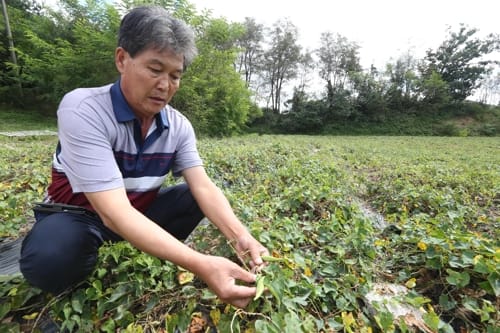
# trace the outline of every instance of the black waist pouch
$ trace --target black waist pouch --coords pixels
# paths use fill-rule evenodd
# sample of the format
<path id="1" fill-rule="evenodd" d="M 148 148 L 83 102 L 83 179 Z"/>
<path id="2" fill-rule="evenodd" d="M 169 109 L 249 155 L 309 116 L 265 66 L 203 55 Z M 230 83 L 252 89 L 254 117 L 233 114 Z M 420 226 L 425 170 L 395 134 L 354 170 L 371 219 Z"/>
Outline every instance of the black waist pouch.
<path id="1" fill-rule="evenodd" d="M 65 212 L 69 213 L 85 215 L 98 218 L 98 215 L 94 212 L 87 209 L 83 207 L 72 205 L 57 203 L 51 203 L 35 202 L 33 208 L 34 211 L 37 212 L 48 214 Z"/>

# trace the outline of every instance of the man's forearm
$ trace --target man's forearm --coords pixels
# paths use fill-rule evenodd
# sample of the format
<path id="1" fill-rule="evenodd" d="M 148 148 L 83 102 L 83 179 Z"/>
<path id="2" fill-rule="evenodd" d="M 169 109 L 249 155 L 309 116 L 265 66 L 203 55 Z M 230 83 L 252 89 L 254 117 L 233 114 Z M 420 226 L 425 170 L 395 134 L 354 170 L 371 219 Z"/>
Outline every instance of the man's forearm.
<path id="1" fill-rule="evenodd" d="M 201 189 L 194 195 L 201 209 L 209 220 L 230 240 L 234 240 L 248 233 L 247 229 L 235 215 L 228 201 L 220 189 L 213 183 L 211 186 L 205 189 Z"/>
<path id="2" fill-rule="evenodd" d="M 203 261 L 204 255 L 190 248 L 163 229 L 134 208 L 126 201 L 114 200 L 121 195 L 117 193 L 104 194 L 106 193 L 86 194 L 91 203 L 98 213 L 106 226 L 129 242 L 138 249 L 161 259 L 170 261 L 191 271 L 196 270 L 196 265 Z"/>

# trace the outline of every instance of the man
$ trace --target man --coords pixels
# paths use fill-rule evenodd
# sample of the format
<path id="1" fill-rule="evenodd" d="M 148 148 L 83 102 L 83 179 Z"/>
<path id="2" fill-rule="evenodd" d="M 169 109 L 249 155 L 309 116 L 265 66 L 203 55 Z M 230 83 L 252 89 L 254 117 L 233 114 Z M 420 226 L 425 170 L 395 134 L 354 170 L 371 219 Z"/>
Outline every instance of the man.
<path id="1" fill-rule="evenodd" d="M 122 19 L 114 61 L 121 77 L 118 81 L 105 87 L 77 89 L 67 94 L 60 103 L 58 110 L 59 143 L 53 161 L 52 179 L 44 204 L 35 210 L 36 222 L 24 241 L 21 253 L 20 267 L 26 279 L 35 286 L 50 292 L 57 293 L 85 279 L 93 271 L 97 258 L 98 248 L 106 241 L 127 240 L 138 249 L 183 267 L 199 276 L 223 301 L 244 308 L 255 294 L 255 275 L 225 258 L 201 254 L 181 243 L 205 215 L 234 244 L 240 258 L 248 260 L 252 268 L 263 264 L 261 256 L 269 253 L 248 231 L 236 217 L 227 200 L 206 174 L 197 151 L 193 128 L 185 117 L 168 105 L 179 87 L 181 76 L 196 54 L 193 31 L 181 21 L 173 18 L 161 7 L 136 7 Z M 169 171 L 182 176 L 187 183 L 158 191 Z M 236 284 L 237 279 L 248 284 Z"/>

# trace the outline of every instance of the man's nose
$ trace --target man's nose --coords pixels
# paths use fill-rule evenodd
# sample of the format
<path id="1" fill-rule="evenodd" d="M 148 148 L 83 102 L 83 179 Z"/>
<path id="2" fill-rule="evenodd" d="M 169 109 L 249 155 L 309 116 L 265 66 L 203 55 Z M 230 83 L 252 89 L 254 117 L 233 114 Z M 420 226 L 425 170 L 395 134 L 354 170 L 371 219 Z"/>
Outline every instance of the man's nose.
<path id="1" fill-rule="evenodd" d="M 169 87 L 169 81 L 168 77 L 160 77 L 157 84 L 158 89 L 165 90 L 167 90 Z"/>

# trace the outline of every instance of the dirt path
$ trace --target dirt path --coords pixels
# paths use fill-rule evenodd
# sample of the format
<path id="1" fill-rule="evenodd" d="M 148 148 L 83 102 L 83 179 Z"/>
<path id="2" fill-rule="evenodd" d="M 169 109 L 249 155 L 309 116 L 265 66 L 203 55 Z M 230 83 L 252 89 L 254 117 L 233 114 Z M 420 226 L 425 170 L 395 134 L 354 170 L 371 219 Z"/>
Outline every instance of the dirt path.
<path id="1" fill-rule="evenodd" d="M 0 136 L 15 137 L 38 136 L 54 135 L 58 135 L 56 131 L 44 130 L 31 130 L 27 131 L 20 131 L 4 132 L 6 131 L 0 132 Z"/>

